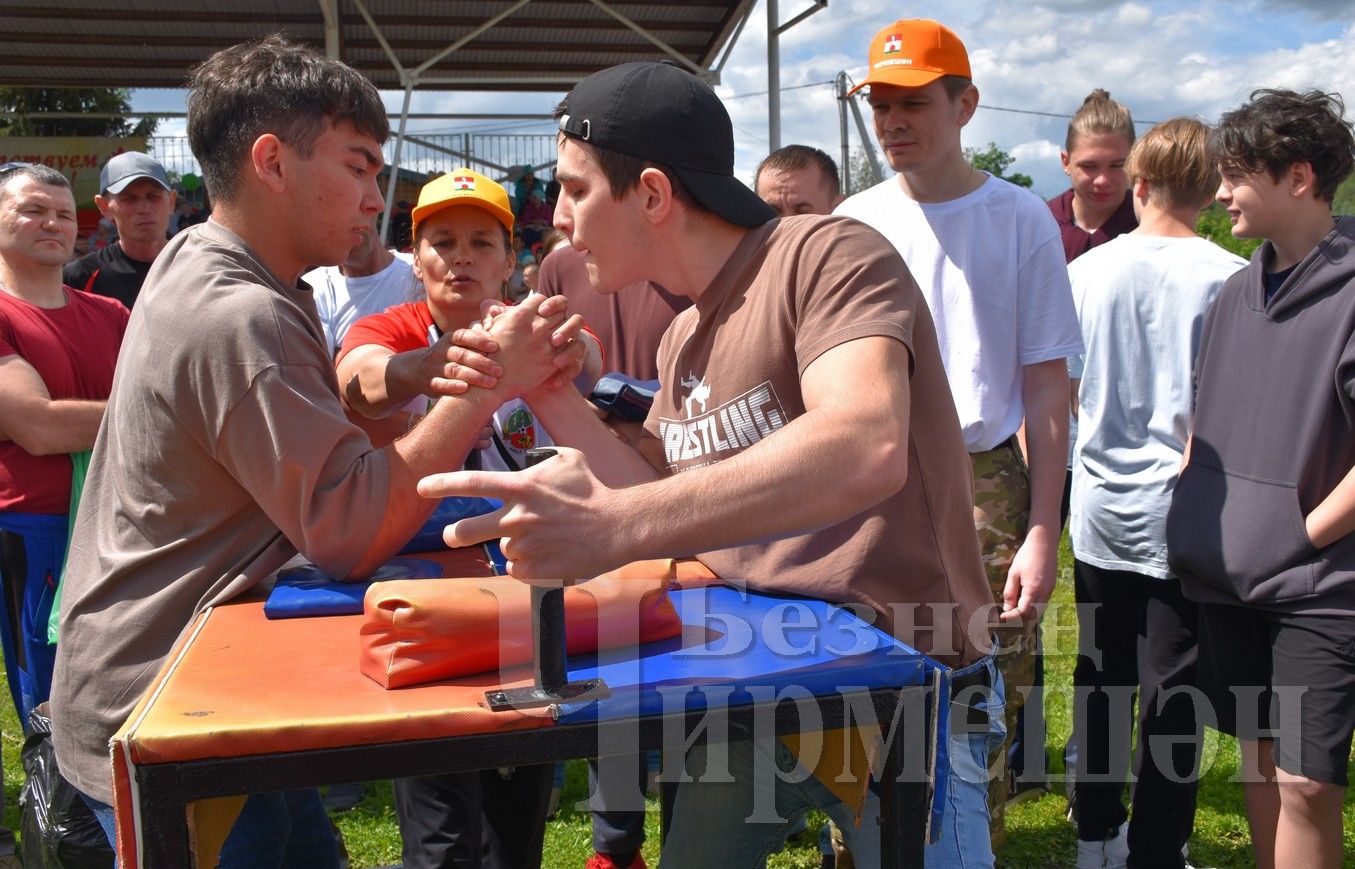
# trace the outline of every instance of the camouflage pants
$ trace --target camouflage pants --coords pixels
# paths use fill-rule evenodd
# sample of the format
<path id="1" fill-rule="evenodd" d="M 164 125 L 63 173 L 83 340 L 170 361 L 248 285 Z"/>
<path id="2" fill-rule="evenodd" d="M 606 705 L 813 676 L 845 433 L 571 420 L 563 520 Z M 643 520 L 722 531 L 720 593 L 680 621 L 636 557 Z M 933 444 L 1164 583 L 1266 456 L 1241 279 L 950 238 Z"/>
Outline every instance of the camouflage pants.
<path id="1" fill-rule="evenodd" d="M 1028 468 L 1012 440 L 992 450 L 971 455 L 974 484 L 974 519 L 986 574 L 996 603 L 1000 604 L 1009 571 L 1028 527 L 1030 497 Z M 996 632 L 999 645 L 996 661 L 1005 683 L 1007 737 L 990 762 L 989 805 L 993 846 L 995 853 L 1005 839 L 1004 812 L 1007 797 L 1007 759 L 1011 741 L 1029 689 L 1034 680 L 1035 622 L 1025 625 L 999 628 Z"/>

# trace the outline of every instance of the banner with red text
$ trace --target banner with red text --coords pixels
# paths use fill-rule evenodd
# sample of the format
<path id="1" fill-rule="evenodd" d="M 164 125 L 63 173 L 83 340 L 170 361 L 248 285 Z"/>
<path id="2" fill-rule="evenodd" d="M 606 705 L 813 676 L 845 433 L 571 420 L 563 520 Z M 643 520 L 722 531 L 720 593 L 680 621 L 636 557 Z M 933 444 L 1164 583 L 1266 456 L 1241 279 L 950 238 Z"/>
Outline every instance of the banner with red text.
<path id="1" fill-rule="evenodd" d="M 78 208 L 92 207 L 95 194 L 99 193 L 99 170 L 112 156 L 127 151 L 146 151 L 146 139 L 142 137 L 111 138 L 107 137 L 0 137 L 0 163 L 12 161 L 40 163 L 61 171 L 71 181 Z"/>

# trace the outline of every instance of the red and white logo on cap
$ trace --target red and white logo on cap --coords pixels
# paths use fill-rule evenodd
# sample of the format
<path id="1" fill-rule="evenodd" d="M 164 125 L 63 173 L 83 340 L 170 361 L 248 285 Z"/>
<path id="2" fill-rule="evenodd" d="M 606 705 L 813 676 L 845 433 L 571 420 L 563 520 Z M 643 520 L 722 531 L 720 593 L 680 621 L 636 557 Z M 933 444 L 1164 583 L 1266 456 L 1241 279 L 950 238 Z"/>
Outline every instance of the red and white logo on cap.
<path id="1" fill-rule="evenodd" d="M 471 176 L 454 176 L 453 181 L 456 190 L 474 190 L 475 186 L 475 179 Z"/>
<path id="2" fill-rule="evenodd" d="M 889 54 L 902 51 L 903 45 L 901 34 L 889 34 L 886 38 L 883 44 L 883 54 Z"/>

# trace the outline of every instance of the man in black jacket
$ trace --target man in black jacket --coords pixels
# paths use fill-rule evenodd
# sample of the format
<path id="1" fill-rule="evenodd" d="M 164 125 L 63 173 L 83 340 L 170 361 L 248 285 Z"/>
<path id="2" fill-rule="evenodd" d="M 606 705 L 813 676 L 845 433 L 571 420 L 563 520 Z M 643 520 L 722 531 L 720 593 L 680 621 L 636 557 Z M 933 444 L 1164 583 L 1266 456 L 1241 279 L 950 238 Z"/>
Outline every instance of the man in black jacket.
<path id="1" fill-rule="evenodd" d="M 67 265 L 63 275 L 65 284 L 78 289 L 117 299 L 129 309 L 133 306 L 153 261 L 166 244 L 169 221 L 175 210 L 176 197 L 162 165 L 147 154 L 136 152 L 124 152 L 111 158 L 100 172 L 100 193 L 95 196 L 95 202 L 103 215 L 114 223 L 118 236 L 117 240 Z"/>

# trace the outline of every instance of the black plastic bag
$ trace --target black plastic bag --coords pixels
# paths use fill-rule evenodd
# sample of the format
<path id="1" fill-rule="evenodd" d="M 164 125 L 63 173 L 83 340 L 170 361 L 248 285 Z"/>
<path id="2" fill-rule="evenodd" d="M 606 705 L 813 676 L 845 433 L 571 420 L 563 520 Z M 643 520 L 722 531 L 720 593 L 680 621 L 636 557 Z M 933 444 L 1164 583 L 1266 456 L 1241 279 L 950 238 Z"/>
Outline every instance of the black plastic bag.
<path id="1" fill-rule="evenodd" d="M 19 797 L 21 812 L 21 849 L 25 866 L 31 869 L 42 867 L 49 869 L 110 869 L 114 864 L 114 853 L 99 823 L 76 789 L 60 775 L 51 739 L 51 724 L 45 702 L 30 713 L 27 733 L 21 754 L 27 778 Z"/>

